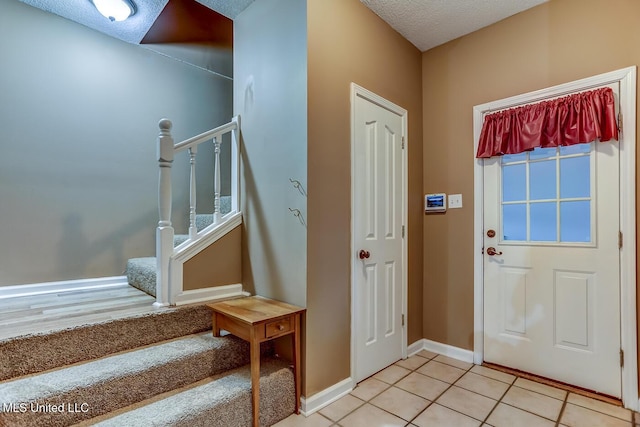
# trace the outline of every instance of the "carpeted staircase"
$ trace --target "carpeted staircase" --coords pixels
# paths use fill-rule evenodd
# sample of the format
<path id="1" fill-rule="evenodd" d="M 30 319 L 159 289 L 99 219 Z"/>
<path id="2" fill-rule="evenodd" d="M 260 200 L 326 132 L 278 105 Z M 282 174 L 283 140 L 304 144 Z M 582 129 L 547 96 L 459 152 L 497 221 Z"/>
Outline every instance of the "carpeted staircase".
<path id="1" fill-rule="evenodd" d="M 211 335 L 211 313 L 204 305 L 168 309 L 148 314 L 43 334 L 28 335 L 0 341 L 0 426 L 68 426 L 72 425 L 129 426 L 211 426 L 238 427 L 251 425 L 251 391 L 248 343 L 230 335 L 216 338 Z M 269 426 L 287 417 L 295 410 L 294 378 L 288 364 L 274 356 L 273 345 L 262 346 L 260 425 Z"/>
<path id="2" fill-rule="evenodd" d="M 133 286 L 152 296 L 156 296 L 156 257 L 142 257 L 129 259 L 127 263 L 126 272 L 128 283 Z M 196 217 L 196 227 L 199 232 L 213 223 L 213 214 L 198 214 Z M 231 196 L 220 196 L 220 211 L 223 215 L 231 211 Z M 174 237 L 174 248 L 188 240 L 189 236 L 186 234 L 176 234 Z"/>

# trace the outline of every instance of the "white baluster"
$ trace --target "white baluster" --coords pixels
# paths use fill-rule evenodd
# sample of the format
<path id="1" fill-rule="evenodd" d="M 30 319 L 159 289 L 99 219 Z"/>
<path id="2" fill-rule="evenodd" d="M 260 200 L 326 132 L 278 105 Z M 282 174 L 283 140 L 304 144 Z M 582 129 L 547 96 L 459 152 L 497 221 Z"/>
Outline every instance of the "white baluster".
<path id="1" fill-rule="evenodd" d="M 169 264 L 170 258 L 173 253 L 173 246 L 174 230 L 172 226 L 171 219 L 172 192 L 171 185 L 171 168 L 174 157 L 173 139 L 170 132 L 172 125 L 171 121 L 167 119 L 162 119 L 159 123 L 160 132 L 158 137 L 157 154 L 159 165 L 159 220 L 156 235 L 156 255 L 157 259 L 156 274 L 156 306 L 165 306 L 169 305 Z"/>
<path id="2" fill-rule="evenodd" d="M 196 216 L 196 165 L 195 167 L 196 162 L 197 146 L 189 148 L 190 164 L 191 175 L 190 176 L 190 217 L 189 238 L 194 241 L 197 237 Z"/>
<path id="3" fill-rule="evenodd" d="M 239 190 L 240 186 L 239 175 L 240 166 L 239 145 L 240 140 L 239 136 L 240 130 L 240 116 L 235 116 L 232 121 L 235 122 L 236 126 L 231 132 L 231 212 L 238 212 L 240 209 Z"/>
<path id="4" fill-rule="evenodd" d="M 214 210 L 213 217 L 214 223 L 219 223 L 222 216 L 220 210 L 220 193 L 221 189 L 220 166 L 220 148 L 221 144 L 216 136 L 213 138 L 215 159 L 214 164 L 215 169 L 214 178 Z"/>

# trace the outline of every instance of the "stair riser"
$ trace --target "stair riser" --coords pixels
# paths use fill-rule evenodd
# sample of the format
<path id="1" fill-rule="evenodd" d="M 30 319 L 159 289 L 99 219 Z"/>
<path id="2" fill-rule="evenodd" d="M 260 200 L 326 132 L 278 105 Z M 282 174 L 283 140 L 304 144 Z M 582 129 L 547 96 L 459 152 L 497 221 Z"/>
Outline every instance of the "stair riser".
<path id="1" fill-rule="evenodd" d="M 190 415 L 187 420 L 182 420 L 170 423 L 175 427 L 252 427 L 252 411 L 251 392 L 250 388 L 245 388 L 242 392 L 229 401 L 224 402 Z M 292 372 L 281 371 L 276 374 L 266 378 L 262 378 L 260 388 L 261 392 L 260 405 L 260 426 L 271 426 L 292 414 L 295 408 L 295 393 Z"/>
<path id="2" fill-rule="evenodd" d="M 128 260 L 126 270 L 127 281 L 132 286 L 143 291 L 152 296 L 156 296 L 156 257 L 148 257 L 146 258 L 137 258 Z"/>

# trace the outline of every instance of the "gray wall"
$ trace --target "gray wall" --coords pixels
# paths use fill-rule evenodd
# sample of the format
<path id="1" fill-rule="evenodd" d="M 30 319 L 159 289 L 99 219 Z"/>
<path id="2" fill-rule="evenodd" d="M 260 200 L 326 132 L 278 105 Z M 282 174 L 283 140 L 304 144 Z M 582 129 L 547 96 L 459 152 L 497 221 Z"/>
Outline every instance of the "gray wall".
<path id="1" fill-rule="evenodd" d="M 2 57 L 0 94 L 0 285 L 6 285 L 120 275 L 129 257 L 154 255 L 154 232 L 157 221 L 157 174 L 156 152 L 157 121 L 164 116 L 174 122 L 174 138 L 178 141 L 228 121 L 231 116 L 232 84 L 230 80 L 140 47 L 114 39 L 62 18 L 41 11 L 14 0 L 0 0 L 0 50 Z M 174 162 L 174 224 L 178 231 L 186 231 L 188 167 L 184 153 Z M 199 152 L 199 211 L 211 211 L 211 149 Z"/>
<path id="2" fill-rule="evenodd" d="M 257 0 L 234 20 L 234 113 L 241 115 L 243 143 L 243 174 L 242 205 L 244 213 L 243 252 L 243 282 L 248 291 L 299 305 L 306 305 L 306 227 L 288 209 L 298 209 L 306 222 L 306 199 L 288 179 L 298 180 L 306 190 L 307 165 L 307 54 L 306 1 L 292 0 Z"/>

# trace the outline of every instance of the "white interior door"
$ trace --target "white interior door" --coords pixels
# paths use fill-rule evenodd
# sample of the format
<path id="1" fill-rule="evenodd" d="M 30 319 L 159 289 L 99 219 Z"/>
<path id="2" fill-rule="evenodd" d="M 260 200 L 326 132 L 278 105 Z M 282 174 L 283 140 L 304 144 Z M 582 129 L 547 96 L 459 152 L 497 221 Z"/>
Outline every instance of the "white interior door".
<path id="1" fill-rule="evenodd" d="M 611 141 L 548 149 L 537 149 L 532 152 L 485 160 L 484 173 L 484 360 L 618 397 L 621 393 L 620 341 L 619 158 L 618 142 Z"/>
<path id="2" fill-rule="evenodd" d="M 353 143 L 353 231 L 353 274 L 354 340 L 355 378 L 358 382 L 402 358 L 403 328 L 402 324 L 403 290 L 403 169 L 402 143 L 403 119 L 401 115 L 360 96 L 355 96 L 353 123 L 354 138 Z"/>

